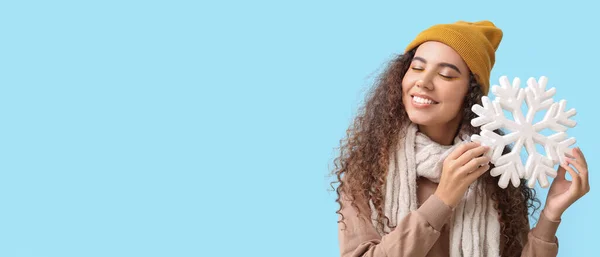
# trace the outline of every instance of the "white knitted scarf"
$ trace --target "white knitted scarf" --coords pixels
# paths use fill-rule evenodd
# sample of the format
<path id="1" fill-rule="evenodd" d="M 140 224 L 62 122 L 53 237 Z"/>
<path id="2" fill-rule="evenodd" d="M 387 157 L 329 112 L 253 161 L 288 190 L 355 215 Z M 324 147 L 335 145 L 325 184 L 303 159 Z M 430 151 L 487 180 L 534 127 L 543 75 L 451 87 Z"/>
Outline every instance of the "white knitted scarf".
<path id="1" fill-rule="evenodd" d="M 412 211 L 417 210 L 417 188 L 416 181 L 418 177 L 424 177 L 438 184 L 441 174 L 444 160 L 456 147 L 469 139 L 467 133 L 460 133 L 454 140 L 454 146 L 443 146 L 433 141 L 425 135 L 419 132 L 416 124 L 410 123 L 401 133 L 399 143 L 395 152 L 390 153 L 390 159 L 386 182 L 385 193 L 384 211 L 392 226 L 396 226 L 397 222 Z M 486 194 L 481 181 L 477 180 L 468 189 L 460 203 L 455 207 L 450 223 L 450 257 L 464 256 L 466 257 L 477 256 L 495 257 L 499 256 L 500 230 L 500 225 L 498 221 L 498 215 L 491 200 Z M 373 223 L 376 225 L 377 214 L 371 202 Z M 384 231 L 378 231 L 383 236 L 391 231 L 389 227 L 385 226 Z"/>

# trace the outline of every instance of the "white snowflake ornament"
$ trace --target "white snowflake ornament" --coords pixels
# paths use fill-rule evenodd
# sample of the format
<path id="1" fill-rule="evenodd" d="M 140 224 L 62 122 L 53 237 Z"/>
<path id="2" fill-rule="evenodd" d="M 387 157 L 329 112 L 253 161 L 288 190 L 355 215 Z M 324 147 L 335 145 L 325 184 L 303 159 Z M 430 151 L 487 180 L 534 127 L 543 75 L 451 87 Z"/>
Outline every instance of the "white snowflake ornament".
<path id="1" fill-rule="evenodd" d="M 546 90 L 547 78 L 542 76 L 537 82 L 534 78 L 528 79 L 526 88 L 521 88 L 519 78 L 514 78 L 512 86 L 506 76 L 501 76 L 500 81 L 500 86 L 494 85 L 491 92 L 497 97 L 492 102 L 486 95 L 482 99 L 483 106 L 477 104 L 472 107 L 472 111 L 479 116 L 471 120 L 471 124 L 476 127 L 482 126 L 480 135 L 472 135 L 471 140 L 492 147 L 486 155 L 490 156 L 491 162 L 496 166 L 490 172 L 493 177 L 500 176 L 498 184 L 501 188 L 506 188 L 510 180 L 513 186 L 518 187 L 522 178 L 527 180 L 527 186 L 532 189 L 537 181 L 543 189 L 549 186 L 548 176 L 555 178 L 557 174 L 554 165 L 565 162 L 565 157 L 570 157 L 569 148 L 577 141 L 572 137 L 567 139 L 566 129 L 575 127 L 576 122 L 569 119 L 576 114 L 575 108 L 565 111 L 566 101 L 562 100 L 557 103 L 552 99 L 556 91 L 554 87 Z M 540 122 L 534 122 L 534 116 L 544 110 L 548 110 Z M 524 165 L 521 159 L 520 153 L 524 146 L 528 156 Z M 538 152 L 535 146 L 536 142 L 544 147 L 545 155 Z M 549 136 L 542 135 L 540 132 L 546 129 L 553 130 L 553 134 Z M 504 147 L 514 143 L 511 152 L 503 154 Z M 494 130 L 503 128 L 508 130 L 506 135 L 497 134 Z M 504 115 L 504 110 L 511 112 L 514 119 L 509 119 Z M 527 106 L 527 112 L 525 116 L 522 108 L 524 100 Z"/>

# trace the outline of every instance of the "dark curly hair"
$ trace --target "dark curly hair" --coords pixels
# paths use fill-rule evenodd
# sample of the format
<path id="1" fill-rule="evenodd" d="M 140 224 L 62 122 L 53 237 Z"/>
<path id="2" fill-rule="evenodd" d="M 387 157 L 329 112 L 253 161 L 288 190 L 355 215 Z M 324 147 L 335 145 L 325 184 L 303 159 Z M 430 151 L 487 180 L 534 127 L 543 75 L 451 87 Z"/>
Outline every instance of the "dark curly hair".
<path id="1" fill-rule="evenodd" d="M 377 227 L 381 230 L 384 225 L 390 226 L 389 220 L 384 213 L 384 198 L 383 191 L 389 159 L 390 149 L 398 143 L 398 135 L 405 122 L 410 122 L 402 100 L 402 81 L 416 52 L 413 50 L 397 56 L 388 65 L 375 82 L 375 86 L 367 95 L 365 104 L 359 108 L 359 112 L 351 126 L 347 129 L 345 138 L 340 140 L 339 155 L 334 160 L 334 169 L 331 174 L 336 178 L 332 183 L 332 187 L 336 191 L 339 208 L 336 212 L 341 218 L 338 222 L 344 222 L 344 218 L 341 212 L 342 207 L 341 196 L 345 195 L 350 199 L 362 199 L 372 202 L 377 214 Z M 524 181 L 516 188 L 511 185 L 504 189 L 499 188 L 497 184 L 499 177 L 492 177 L 487 171 L 481 178 L 485 183 L 486 190 L 493 200 L 498 211 L 501 227 L 501 250 L 502 256 L 519 256 L 527 240 L 527 234 L 530 228 L 528 216 L 530 208 L 532 216 L 539 208 L 540 202 L 536 197 L 535 190 L 527 187 Z M 465 96 L 462 112 L 461 128 L 472 134 L 479 134 L 480 128 L 471 126 L 470 121 L 475 115 L 470 108 L 475 104 L 480 104 L 483 93 L 474 75 L 470 74 L 469 92 Z M 353 200 L 351 205 L 360 212 L 358 207 Z M 506 147 L 503 151 L 507 152 L 511 149 Z M 503 134 L 501 130 L 496 130 L 498 134 Z"/>

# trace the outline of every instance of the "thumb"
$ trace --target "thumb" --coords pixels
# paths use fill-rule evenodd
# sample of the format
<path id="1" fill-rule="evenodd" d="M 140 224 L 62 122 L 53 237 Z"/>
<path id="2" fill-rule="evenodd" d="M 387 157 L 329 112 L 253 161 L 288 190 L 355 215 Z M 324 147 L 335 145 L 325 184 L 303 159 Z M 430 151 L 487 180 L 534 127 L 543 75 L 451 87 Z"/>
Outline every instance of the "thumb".
<path id="1" fill-rule="evenodd" d="M 566 171 L 563 167 L 559 165 L 559 167 L 557 171 L 557 175 L 555 179 L 564 180 L 566 180 Z"/>

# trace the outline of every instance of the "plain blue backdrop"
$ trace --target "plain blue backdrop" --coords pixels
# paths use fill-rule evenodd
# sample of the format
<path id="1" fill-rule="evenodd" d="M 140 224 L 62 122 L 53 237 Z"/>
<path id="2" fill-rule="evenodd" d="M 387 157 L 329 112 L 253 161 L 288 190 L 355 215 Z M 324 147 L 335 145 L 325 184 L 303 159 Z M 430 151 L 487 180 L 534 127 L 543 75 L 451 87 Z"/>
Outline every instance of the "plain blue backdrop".
<path id="1" fill-rule="evenodd" d="M 577 127 L 569 131 L 588 158 L 592 191 L 566 212 L 558 232 L 561 256 L 594 256 L 599 240 L 592 238 L 600 229 L 598 199 L 598 106 L 599 85 L 598 13 L 591 1 L 492 1 L 397 1 L 393 2 L 305 1 L 224 1 L 217 3 L 190 1 L 1 1 L 0 12 L 0 256 L 15 257 L 140 256 L 339 256 L 335 194 L 328 191 L 335 150 L 374 80 L 386 63 L 403 49 L 418 32 L 434 24 L 489 19 L 505 31 L 491 79 L 495 85 L 501 75 L 523 78 L 548 76 L 550 86 L 557 87 L 556 99 L 568 99 L 567 108 L 577 108 Z M 544 200 L 547 190 L 541 188 L 539 195 Z"/>

